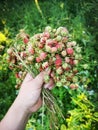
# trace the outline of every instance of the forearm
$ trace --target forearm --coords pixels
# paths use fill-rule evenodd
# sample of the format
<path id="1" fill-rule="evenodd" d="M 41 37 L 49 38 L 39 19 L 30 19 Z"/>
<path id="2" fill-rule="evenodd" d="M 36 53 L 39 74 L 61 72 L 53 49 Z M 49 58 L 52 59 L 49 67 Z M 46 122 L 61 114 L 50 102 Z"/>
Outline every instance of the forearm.
<path id="1" fill-rule="evenodd" d="M 22 107 L 21 103 L 19 103 L 19 101 L 17 99 L 16 97 L 16 99 L 12 105 L 3 119 L 0 123 L 0 130 L 24 130 L 27 122 L 30 116 L 30 114 L 23 108 Z"/>

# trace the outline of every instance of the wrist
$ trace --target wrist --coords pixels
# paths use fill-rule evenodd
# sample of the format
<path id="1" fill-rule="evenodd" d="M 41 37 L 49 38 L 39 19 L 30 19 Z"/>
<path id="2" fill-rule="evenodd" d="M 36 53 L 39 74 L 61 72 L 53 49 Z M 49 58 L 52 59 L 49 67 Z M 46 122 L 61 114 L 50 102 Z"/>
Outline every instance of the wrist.
<path id="1" fill-rule="evenodd" d="M 16 109 L 16 111 L 24 115 L 25 116 L 30 116 L 31 114 L 28 108 L 27 109 L 27 105 L 26 107 L 24 103 L 26 101 L 22 101 L 18 95 L 13 104 L 13 109 Z"/>

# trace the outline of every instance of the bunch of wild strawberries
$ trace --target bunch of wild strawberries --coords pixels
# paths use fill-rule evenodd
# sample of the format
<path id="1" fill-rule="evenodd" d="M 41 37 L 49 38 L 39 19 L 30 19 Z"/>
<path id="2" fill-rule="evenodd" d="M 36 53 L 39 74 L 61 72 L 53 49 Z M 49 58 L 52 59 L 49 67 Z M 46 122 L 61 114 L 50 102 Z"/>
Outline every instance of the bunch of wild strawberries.
<path id="1" fill-rule="evenodd" d="M 56 29 L 54 29 L 49 26 L 47 26 L 44 31 L 44 32 L 33 35 L 35 36 L 29 37 L 30 36 L 23 31 L 25 30 L 20 30 L 20 32 L 16 37 L 15 43 L 14 47 L 9 48 L 7 51 L 9 55 L 8 58 L 9 63 L 9 67 L 15 71 L 15 73 L 17 80 L 17 87 L 18 87 L 23 78 L 26 73 L 26 71 L 30 70 L 34 73 L 35 73 L 35 75 L 44 70 L 47 68 L 48 68 L 51 70 L 50 75 L 45 77 L 45 82 L 46 82 L 51 78 L 53 78 L 54 82 L 55 82 L 56 86 L 67 86 L 71 88 L 72 89 L 76 89 L 78 88 L 78 84 L 80 80 L 80 78 L 81 77 L 77 76 L 79 71 L 78 72 L 78 67 L 80 62 L 82 58 L 81 51 L 81 47 L 74 41 L 72 41 L 68 31 L 65 27 L 60 27 Z M 27 70 L 26 66 L 27 67 L 30 68 Z"/>

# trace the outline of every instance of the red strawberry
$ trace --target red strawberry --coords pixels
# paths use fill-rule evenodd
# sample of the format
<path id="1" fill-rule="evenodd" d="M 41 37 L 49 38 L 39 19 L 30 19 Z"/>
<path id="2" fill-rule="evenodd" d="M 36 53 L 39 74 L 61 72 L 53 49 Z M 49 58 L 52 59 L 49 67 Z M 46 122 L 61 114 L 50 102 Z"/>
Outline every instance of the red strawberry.
<path id="1" fill-rule="evenodd" d="M 39 48 L 43 48 L 44 46 L 44 44 L 40 43 L 38 44 Z"/>
<path id="2" fill-rule="evenodd" d="M 73 90 L 77 89 L 78 87 L 78 85 L 76 84 L 70 84 L 70 88 Z"/>
<path id="3" fill-rule="evenodd" d="M 20 78 L 19 73 L 16 73 L 15 76 L 16 78 Z"/>
<path id="4" fill-rule="evenodd" d="M 42 65 L 39 69 L 40 72 L 43 71 Z"/>
<path id="5" fill-rule="evenodd" d="M 70 65 L 74 65 L 73 59 L 70 59 L 70 63 L 69 61 Z"/>
<path id="6" fill-rule="evenodd" d="M 25 37 L 23 40 L 23 41 L 26 45 L 29 41 L 29 38 Z"/>
<path id="7" fill-rule="evenodd" d="M 34 50 L 31 46 L 29 49 L 28 47 L 28 51 L 31 53 L 29 54 L 34 54 Z"/>
<path id="8" fill-rule="evenodd" d="M 38 57 L 36 57 L 36 61 L 37 63 L 41 62 L 41 59 Z"/>
<path id="9" fill-rule="evenodd" d="M 58 66 L 62 65 L 62 59 L 60 58 L 55 60 L 55 65 Z"/>
<path id="10" fill-rule="evenodd" d="M 47 54 L 44 52 L 43 51 L 40 55 L 40 59 L 43 60 L 46 58 Z"/>
<path id="11" fill-rule="evenodd" d="M 66 50 L 68 55 L 73 55 L 74 51 L 73 48 L 67 48 Z"/>

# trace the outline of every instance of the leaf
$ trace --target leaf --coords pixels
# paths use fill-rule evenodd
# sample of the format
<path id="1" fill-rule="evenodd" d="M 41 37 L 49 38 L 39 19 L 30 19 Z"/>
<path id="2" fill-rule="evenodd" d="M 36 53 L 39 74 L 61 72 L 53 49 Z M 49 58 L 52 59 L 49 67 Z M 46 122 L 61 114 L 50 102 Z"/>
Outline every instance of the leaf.
<path id="1" fill-rule="evenodd" d="M 98 118 L 98 112 L 96 112 L 95 111 L 94 116 Z"/>
<path id="2" fill-rule="evenodd" d="M 63 124 L 62 123 L 61 128 L 60 130 L 67 130 L 66 126 Z"/>

